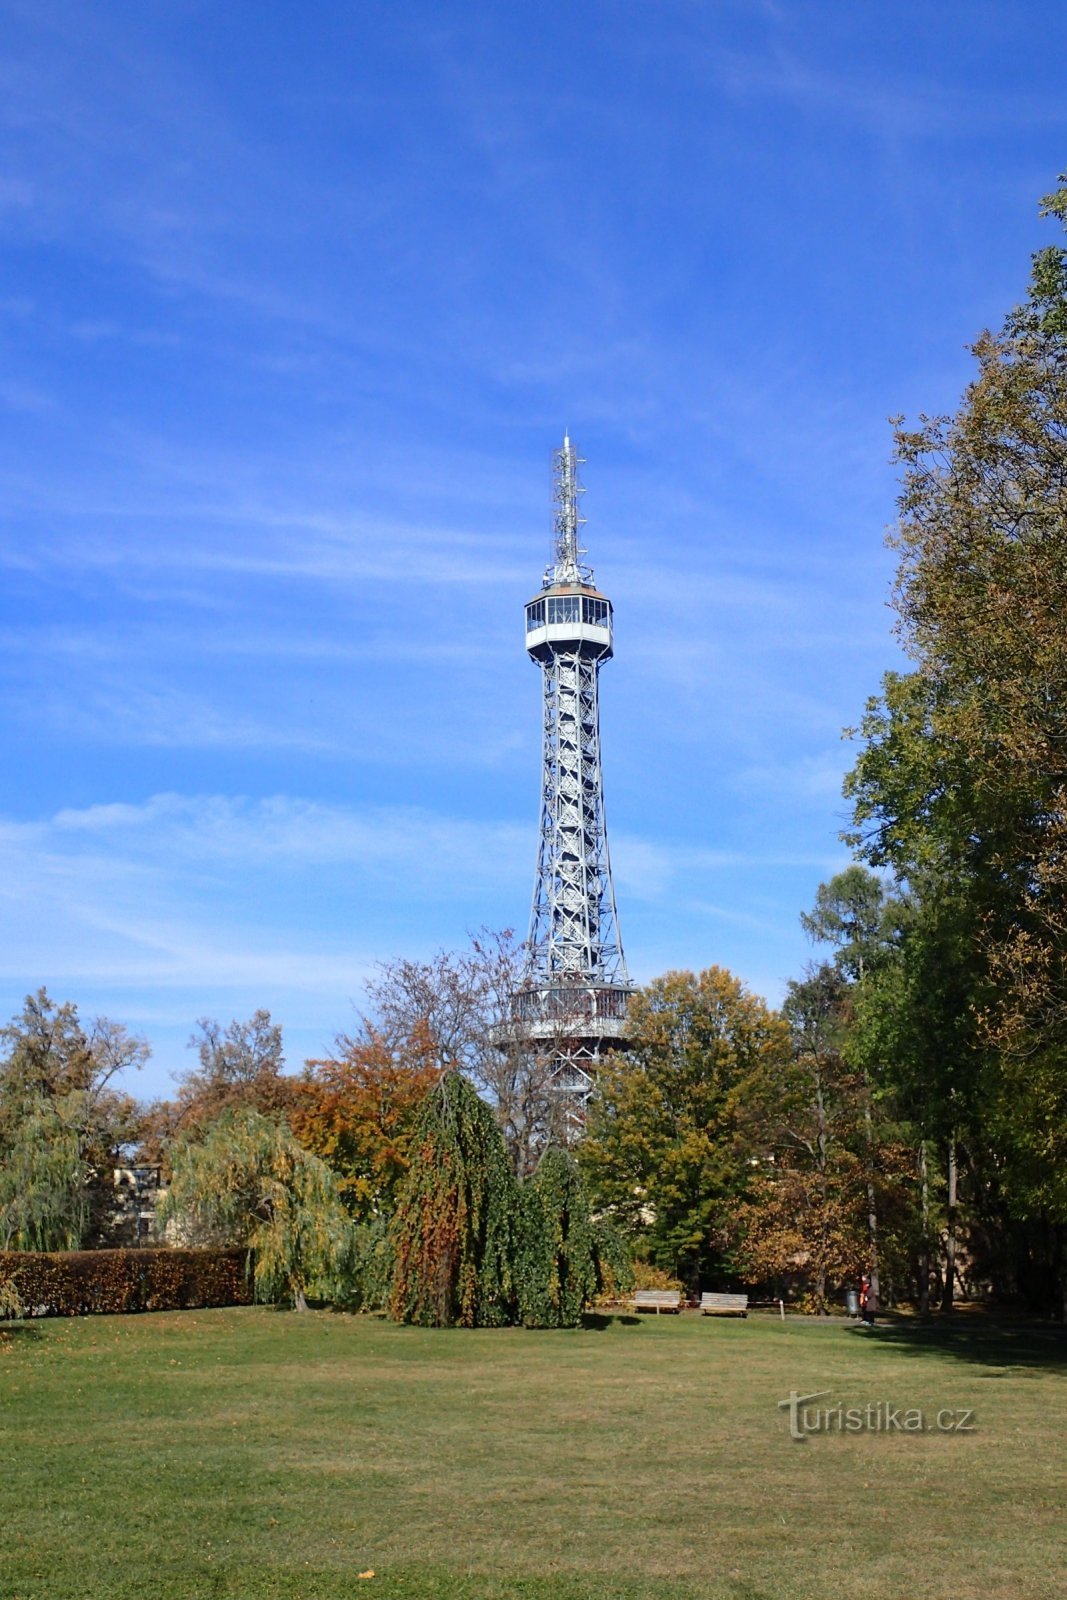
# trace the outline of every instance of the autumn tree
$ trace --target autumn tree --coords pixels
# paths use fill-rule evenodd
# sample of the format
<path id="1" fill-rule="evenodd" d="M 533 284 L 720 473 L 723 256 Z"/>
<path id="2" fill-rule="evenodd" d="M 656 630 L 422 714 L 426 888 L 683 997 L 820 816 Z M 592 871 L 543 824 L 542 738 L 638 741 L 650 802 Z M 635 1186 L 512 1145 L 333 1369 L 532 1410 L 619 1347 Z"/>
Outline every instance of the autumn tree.
<path id="1" fill-rule="evenodd" d="M 246 1022 L 235 1018 L 225 1025 L 208 1017 L 199 1018 L 187 1046 L 196 1052 L 198 1064 L 180 1076 L 175 1097 L 157 1101 L 146 1108 L 141 1152 L 141 1158 L 167 1166 L 170 1146 L 180 1137 L 195 1137 L 205 1132 L 224 1110 L 245 1106 L 275 1119 L 285 1114 L 293 1097 L 295 1079 L 285 1073 L 283 1029 L 271 1019 L 270 1011 L 260 1008 Z"/>
<path id="2" fill-rule="evenodd" d="M 232 1106 L 221 1112 L 203 1133 L 191 1131 L 179 1139 L 171 1151 L 172 1174 L 157 1216 L 161 1229 L 171 1228 L 184 1243 L 248 1247 L 253 1251 L 255 1295 L 264 1302 L 288 1298 L 297 1310 L 306 1310 L 307 1297 L 332 1299 L 345 1297 L 352 1245 L 352 1224 L 340 1200 L 334 1175 L 322 1161 L 304 1149 L 286 1125 L 247 1106 Z"/>
<path id="3" fill-rule="evenodd" d="M 463 1075 L 454 1070 L 445 1074 L 426 1098 L 415 1134 L 408 1174 L 400 1190 L 392 1232 L 396 1256 L 389 1311 L 395 1320 L 430 1326 L 502 1326 L 514 1319 L 515 1303 L 513 1264 L 519 1191 L 500 1128 L 489 1107 Z"/>
<path id="4" fill-rule="evenodd" d="M 612 1213 L 655 1264 L 694 1286 L 730 1269 L 730 1252 L 737 1240 L 736 1209 L 751 1174 L 740 1133 L 740 1110 L 751 1079 L 788 1060 L 789 1032 L 779 1017 L 724 969 L 713 967 L 698 974 L 672 971 L 635 994 L 629 1012 L 630 1047 L 602 1067 L 579 1159 L 596 1204 Z"/>
<path id="5" fill-rule="evenodd" d="M 362 1023 L 355 1036 L 340 1036 L 335 1057 L 310 1062 L 296 1085 L 289 1111 L 290 1124 L 301 1143 L 328 1164 L 336 1175 L 340 1195 L 351 1215 L 364 1223 L 393 1212 L 397 1189 L 408 1169 L 416 1122 L 425 1098 L 441 1075 L 436 1046 L 422 1018 L 417 1018 L 391 1038 L 370 1023 Z"/>
<path id="6" fill-rule="evenodd" d="M 791 1055 L 766 1054 L 749 1080 L 742 1111 L 746 1139 L 753 1152 L 754 1169 L 748 1199 L 740 1211 L 743 1235 L 739 1258 L 752 1281 L 805 1285 L 804 1300 L 817 1313 L 825 1313 L 843 1285 L 858 1278 L 869 1264 L 864 1083 L 859 1073 L 847 1064 L 843 1051 L 848 1027 L 849 983 L 837 966 L 827 963 L 789 984 L 782 1012 L 791 1032 Z"/>

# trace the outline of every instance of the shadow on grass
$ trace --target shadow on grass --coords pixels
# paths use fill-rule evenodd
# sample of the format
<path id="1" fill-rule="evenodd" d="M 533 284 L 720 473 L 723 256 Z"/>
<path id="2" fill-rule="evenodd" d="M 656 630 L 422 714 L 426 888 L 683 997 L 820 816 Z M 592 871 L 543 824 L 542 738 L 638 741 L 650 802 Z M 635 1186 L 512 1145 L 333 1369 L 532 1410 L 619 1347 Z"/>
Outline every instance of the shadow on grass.
<path id="1" fill-rule="evenodd" d="M 639 1326 L 642 1319 L 633 1315 L 591 1312 L 583 1313 L 581 1325 L 583 1329 L 591 1331 L 604 1331 L 613 1325 L 618 1324 L 624 1326 Z"/>
<path id="2" fill-rule="evenodd" d="M 947 1318 L 933 1318 L 926 1322 L 903 1318 L 879 1323 L 872 1327 L 857 1325 L 850 1329 L 850 1336 L 904 1354 L 919 1357 L 936 1354 L 995 1368 L 1007 1369 L 1032 1368 L 1067 1374 L 1067 1326 L 968 1313 L 960 1313 Z M 1007 1374 L 1003 1372 L 990 1372 L 990 1379 Z"/>
<path id="3" fill-rule="evenodd" d="M 44 1336 L 39 1321 L 6 1321 L 0 1324 L 0 1347 L 6 1343 L 38 1341 Z"/>

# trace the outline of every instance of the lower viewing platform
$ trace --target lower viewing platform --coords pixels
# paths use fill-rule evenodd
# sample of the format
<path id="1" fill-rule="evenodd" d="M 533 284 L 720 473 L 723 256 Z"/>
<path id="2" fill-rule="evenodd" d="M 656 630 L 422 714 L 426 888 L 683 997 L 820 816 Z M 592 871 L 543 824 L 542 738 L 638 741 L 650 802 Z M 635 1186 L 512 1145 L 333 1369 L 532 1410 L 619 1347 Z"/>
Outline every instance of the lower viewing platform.
<path id="1" fill-rule="evenodd" d="M 633 988 L 628 985 L 571 982 L 542 984 L 532 982 L 516 990 L 511 999 L 510 1015 L 496 1027 L 497 1040 L 564 1041 L 601 1041 L 606 1048 L 624 1048 L 627 1040 L 626 1018 Z"/>

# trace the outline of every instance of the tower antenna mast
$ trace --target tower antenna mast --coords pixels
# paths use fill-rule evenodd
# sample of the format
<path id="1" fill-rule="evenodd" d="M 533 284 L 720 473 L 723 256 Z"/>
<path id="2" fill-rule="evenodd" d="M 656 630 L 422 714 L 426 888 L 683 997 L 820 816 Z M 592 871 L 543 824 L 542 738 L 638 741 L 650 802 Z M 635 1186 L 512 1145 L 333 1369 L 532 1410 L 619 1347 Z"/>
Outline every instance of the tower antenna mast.
<path id="1" fill-rule="evenodd" d="M 586 554 L 580 543 L 580 531 L 586 521 L 579 508 L 580 497 L 586 492 L 578 477 L 578 466 L 586 464 L 570 441 L 569 433 L 565 433 L 562 447 L 553 452 L 553 488 L 554 562 L 545 572 L 544 587 L 554 583 L 592 583 L 593 570 L 580 564 L 580 558 Z"/>

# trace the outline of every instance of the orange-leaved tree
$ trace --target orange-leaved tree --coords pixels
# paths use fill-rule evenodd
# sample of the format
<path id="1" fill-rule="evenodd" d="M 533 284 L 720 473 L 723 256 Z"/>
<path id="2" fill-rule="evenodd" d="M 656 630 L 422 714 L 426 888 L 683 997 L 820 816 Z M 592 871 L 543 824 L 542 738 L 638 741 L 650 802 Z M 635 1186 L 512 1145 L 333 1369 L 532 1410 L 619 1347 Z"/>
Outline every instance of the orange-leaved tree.
<path id="1" fill-rule="evenodd" d="M 339 1038 L 337 1057 L 310 1061 L 298 1083 L 289 1114 L 294 1133 L 302 1145 L 325 1162 L 336 1172 L 340 1196 L 352 1215 L 362 1221 L 392 1213 L 395 1192 L 409 1165 L 414 1127 L 419 1108 L 442 1074 L 431 1031 L 418 1019 L 402 1039 L 394 1041 L 365 1021 L 356 1036 Z"/>

